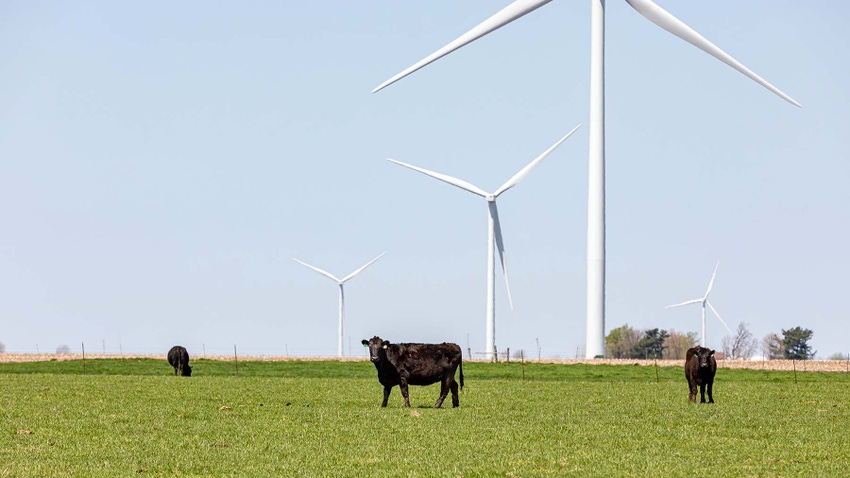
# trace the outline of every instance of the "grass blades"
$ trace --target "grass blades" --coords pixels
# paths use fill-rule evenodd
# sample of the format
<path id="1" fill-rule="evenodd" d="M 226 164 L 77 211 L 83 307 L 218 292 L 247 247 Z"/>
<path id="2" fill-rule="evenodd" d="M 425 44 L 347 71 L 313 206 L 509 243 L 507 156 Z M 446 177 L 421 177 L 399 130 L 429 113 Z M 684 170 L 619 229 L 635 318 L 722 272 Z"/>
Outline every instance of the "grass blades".
<path id="1" fill-rule="evenodd" d="M 404 409 L 397 387 L 386 409 L 379 408 L 382 393 L 373 366 L 367 362 L 239 362 L 239 377 L 234 377 L 232 364 L 197 361 L 197 377 L 173 377 L 167 364 L 147 360 L 86 361 L 87 375 L 76 372 L 81 363 L 1 364 L 0 379 L 0 476 L 225 476 L 635 476 L 640 475 L 693 476 L 695 464 L 708 463 L 712 476 L 842 476 L 850 466 L 850 451 L 843 445 L 850 408 L 845 395 L 850 377 L 846 374 L 798 374 L 797 384 L 789 373 L 718 369 L 714 406 L 687 403 L 687 386 L 681 368 L 660 368 L 658 383 L 652 367 L 526 364 L 524 382 L 519 364 L 464 363 L 466 385 L 459 408 L 432 409 L 439 387 L 411 387 L 411 409 Z"/>

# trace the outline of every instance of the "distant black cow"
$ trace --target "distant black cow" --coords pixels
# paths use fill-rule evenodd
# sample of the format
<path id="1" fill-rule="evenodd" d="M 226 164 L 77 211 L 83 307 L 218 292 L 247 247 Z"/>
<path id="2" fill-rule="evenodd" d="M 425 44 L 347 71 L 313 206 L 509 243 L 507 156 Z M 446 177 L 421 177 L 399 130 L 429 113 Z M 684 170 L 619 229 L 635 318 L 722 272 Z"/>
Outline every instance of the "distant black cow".
<path id="1" fill-rule="evenodd" d="M 174 346 L 169 351 L 167 357 L 168 362 L 174 369 L 175 376 L 179 374 L 183 376 L 191 376 L 192 368 L 188 363 L 189 361 L 189 355 L 186 349 L 182 346 Z"/>
<path id="2" fill-rule="evenodd" d="M 714 403 L 712 395 L 712 388 L 717 366 L 714 355 L 715 351 L 704 347 L 694 347 L 687 350 L 684 369 L 689 386 L 689 401 L 695 403 L 696 399 L 697 387 L 699 385 L 701 398 L 700 403 L 706 403 L 705 397 L 706 385 L 708 389 L 708 403 Z"/>
<path id="3" fill-rule="evenodd" d="M 462 352 L 460 347 L 454 343 L 431 344 L 409 343 L 393 344 L 376 336 L 369 340 L 363 340 L 362 345 L 369 347 L 370 359 L 377 369 L 379 381 L 384 387 L 384 398 L 381 406 L 386 407 L 392 387 L 399 384 L 405 407 L 410 407 L 408 391 L 408 385 L 429 385 L 437 382 L 441 382 L 441 393 L 433 408 L 439 408 L 451 390 L 453 407 L 459 407 L 458 384 L 455 380 L 455 372 L 460 367 L 460 388 L 463 389 L 464 379 L 462 369 Z"/>

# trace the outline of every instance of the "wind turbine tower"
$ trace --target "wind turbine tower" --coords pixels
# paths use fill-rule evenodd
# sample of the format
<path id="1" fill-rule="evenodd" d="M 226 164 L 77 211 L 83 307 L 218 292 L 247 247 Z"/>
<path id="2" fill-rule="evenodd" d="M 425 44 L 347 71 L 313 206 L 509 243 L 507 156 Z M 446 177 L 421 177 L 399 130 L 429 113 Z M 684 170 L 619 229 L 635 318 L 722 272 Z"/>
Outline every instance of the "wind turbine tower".
<path id="1" fill-rule="evenodd" d="M 605 135 L 604 95 L 605 0 L 591 0 L 591 33 L 589 145 L 587 259 L 587 308 L 585 357 L 590 358 L 604 355 L 605 325 Z M 651 0 L 624 0 L 636 11 L 655 24 L 718 59 L 787 101 L 799 107 L 799 103 L 749 69 L 674 16 L 660 7 Z M 517 0 L 445 46 L 389 79 L 374 89 L 374 93 L 463 46 L 547 4 L 553 0 Z"/>
<path id="2" fill-rule="evenodd" d="M 716 266 L 707 289 L 703 297 L 676 304 L 667 306 L 664 308 L 670 308 L 697 303 L 701 305 L 701 331 L 700 346 L 705 347 L 706 345 L 706 323 L 705 319 L 706 315 L 706 306 L 712 311 L 717 318 L 731 334 L 734 334 L 713 306 L 709 303 L 707 299 L 712 289 L 719 263 L 719 261 Z"/>
<path id="3" fill-rule="evenodd" d="M 496 351 L 495 338 L 495 250 L 497 246 L 509 301 L 512 310 L 512 302 L 506 267 L 506 257 L 496 200 L 502 193 L 515 186 L 523 179 L 546 157 L 577 130 L 580 126 L 576 127 L 547 150 L 518 172 L 494 192 L 489 193 L 463 180 L 431 171 L 388 158 L 389 161 L 416 171 L 487 199 L 488 207 L 487 281 L 486 325 L 485 342 L 485 357 L 491 361 L 495 356 Z"/>
<path id="4" fill-rule="evenodd" d="M 343 354 L 344 320 L 344 283 L 360 273 L 373 263 L 386 254 L 386 251 L 353 272 L 341 279 L 323 270 L 301 261 L 295 258 L 292 258 L 294 261 L 323 275 L 336 282 L 339 288 L 339 311 L 338 334 L 338 356 L 342 358 Z"/>

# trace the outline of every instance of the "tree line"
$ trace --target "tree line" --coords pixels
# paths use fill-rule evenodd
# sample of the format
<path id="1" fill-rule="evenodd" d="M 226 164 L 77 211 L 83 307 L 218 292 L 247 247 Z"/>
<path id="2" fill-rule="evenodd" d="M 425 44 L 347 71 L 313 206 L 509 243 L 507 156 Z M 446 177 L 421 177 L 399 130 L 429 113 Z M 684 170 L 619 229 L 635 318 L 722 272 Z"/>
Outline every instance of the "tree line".
<path id="1" fill-rule="evenodd" d="M 673 330 L 667 330 L 656 328 L 645 330 L 634 329 L 627 324 L 610 331 L 606 338 L 606 358 L 617 358 L 649 359 L 653 358 L 678 360 L 685 358 L 685 354 L 688 349 L 698 345 L 698 335 L 693 332 L 684 333 Z M 760 349 L 765 359 L 787 359 L 806 360 L 814 358 L 816 353 L 809 344 L 814 332 L 799 326 L 781 331 L 782 335 L 770 333 L 760 340 L 754 337 L 745 323 L 740 323 L 735 333 L 723 337 L 722 350 L 726 359 L 747 359 L 756 355 Z"/>

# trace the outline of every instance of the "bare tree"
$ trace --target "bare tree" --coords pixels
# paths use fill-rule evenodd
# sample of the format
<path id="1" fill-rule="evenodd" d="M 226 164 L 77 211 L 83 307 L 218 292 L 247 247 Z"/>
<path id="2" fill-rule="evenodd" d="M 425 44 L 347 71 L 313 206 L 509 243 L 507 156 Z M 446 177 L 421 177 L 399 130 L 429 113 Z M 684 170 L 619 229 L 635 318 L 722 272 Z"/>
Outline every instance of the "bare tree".
<path id="1" fill-rule="evenodd" d="M 67 345 L 61 345 L 56 348 L 56 354 L 69 354 L 71 350 L 69 346 Z"/>
<path id="2" fill-rule="evenodd" d="M 767 358 L 770 360 L 784 358 L 785 350 L 782 339 L 776 333 L 771 333 L 762 338 L 762 350 Z"/>
<path id="3" fill-rule="evenodd" d="M 692 332 L 685 333 L 681 333 L 674 330 L 671 330 L 665 341 L 664 346 L 663 358 L 677 360 L 684 359 L 687 349 L 694 347 L 697 343 L 697 338 L 696 333 Z"/>
<path id="4" fill-rule="evenodd" d="M 737 359 L 739 360 L 746 359 L 752 356 L 758 348 L 758 343 L 754 336 L 748 329 L 745 323 L 740 322 L 734 335 L 728 335 L 723 338 L 722 345 L 724 353 L 728 359 Z"/>

